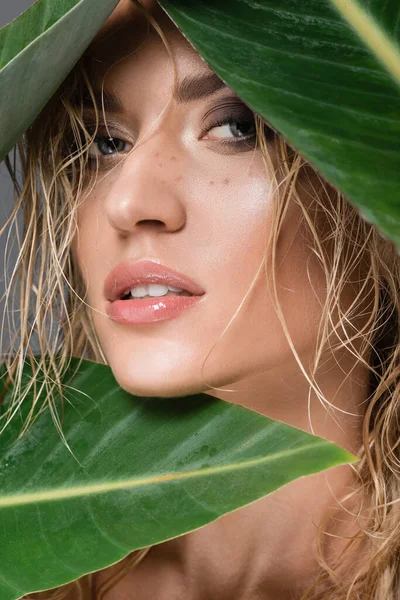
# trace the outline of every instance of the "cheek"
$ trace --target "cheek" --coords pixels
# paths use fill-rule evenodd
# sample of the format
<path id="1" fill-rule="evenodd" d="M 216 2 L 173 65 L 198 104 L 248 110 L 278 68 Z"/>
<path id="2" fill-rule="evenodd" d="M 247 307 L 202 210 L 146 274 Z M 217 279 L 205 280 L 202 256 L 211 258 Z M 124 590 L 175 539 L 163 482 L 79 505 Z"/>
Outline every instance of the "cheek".
<path id="1" fill-rule="evenodd" d="M 89 195 L 81 205 L 77 213 L 77 231 L 73 244 L 73 253 L 87 287 L 88 301 L 97 308 L 102 296 L 104 279 L 109 270 L 114 266 L 110 252 L 110 228 L 100 200 L 104 195 L 104 190 L 96 190 L 96 193 Z"/>
<path id="2" fill-rule="evenodd" d="M 207 360 L 204 373 L 207 383 L 216 386 L 226 385 L 294 363 L 294 354 L 285 334 L 285 328 L 291 339 L 296 351 L 302 358 L 311 357 L 314 353 L 325 290 L 325 279 L 319 266 L 313 262 L 301 236 L 282 235 L 278 243 L 275 270 L 275 288 L 278 298 L 279 308 L 275 299 L 271 254 L 265 254 L 264 236 L 249 244 L 243 252 L 231 252 L 229 262 L 224 265 L 227 275 L 225 279 L 226 294 L 220 293 L 221 302 L 215 308 L 215 321 L 225 326 L 218 329 L 214 328 L 214 332 L 223 333 L 222 337 L 214 335 L 215 345 Z M 259 264 L 264 253 L 266 259 L 255 278 Z M 284 319 L 284 326 L 279 317 L 279 310 Z M 245 297 L 252 283 L 255 283 L 249 294 Z M 231 300 L 224 300 L 230 292 Z M 210 326 L 209 333 L 211 338 L 213 332 Z"/>
<path id="3" fill-rule="evenodd" d="M 226 167 L 219 170 L 214 166 L 215 177 L 210 177 L 210 169 L 191 180 L 187 193 L 194 200 L 187 209 L 191 221 L 192 231 L 195 236 L 194 242 L 199 244 L 199 250 L 211 273 L 218 272 L 219 276 L 239 277 L 236 283 L 241 286 L 240 280 L 245 283 L 251 275 L 250 271 L 260 260 L 264 253 L 267 226 L 272 208 L 271 185 L 265 174 L 264 167 L 260 158 L 256 154 L 252 160 L 248 157 L 244 161 L 233 163 L 229 171 Z M 228 268 L 228 272 L 224 271 L 223 265 Z"/>
<path id="4" fill-rule="evenodd" d="M 229 211 L 226 203 L 215 228 L 212 240 L 217 250 L 206 255 L 205 261 L 211 272 L 218 274 L 218 280 L 214 284 L 219 293 L 214 309 L 214 331 L 210 325 L 208 331 L 210 338 L 214 337 L 216 344 L 207 360 L 205 371 L 208 383 L 221 386 L 248 376 L 267 371 L 279 365 L 294 361 L 292 349 L 285 334 L 285 326 L 297 353 L 311 356 L 314 352 L 321 312 L 321 305 L 325 296 L 325 277 L 316 259 L 309 249 L 301 221 L 301 209 L 294 203 L 290 204 L 276 246 L 275 269 L 275 288 L 281 308 L 277 308 L 274 289 L 271 249 L 267 249 L 267 240 L 273 226 L 272 190 L 262 179 L 253 179 L 241 187 L 235 185 L 235 195 L 238 189 L 240 194 L 231 198 L 232 206 L 241 209 Z M 283 327 L 278 313 L 281 309 L 285 323 Z M 215 322 L 224 326 L 216 328 Z M 252 290 L 246 295 L 252 284 Z"/>

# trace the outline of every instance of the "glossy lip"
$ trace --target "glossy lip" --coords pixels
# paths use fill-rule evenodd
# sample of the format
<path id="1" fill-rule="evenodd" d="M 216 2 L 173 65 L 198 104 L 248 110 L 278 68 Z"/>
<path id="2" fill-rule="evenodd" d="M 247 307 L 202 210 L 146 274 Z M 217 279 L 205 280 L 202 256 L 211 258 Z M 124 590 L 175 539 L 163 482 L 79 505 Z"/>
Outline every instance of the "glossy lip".
<path id="1" fill-rule="evenodd" d="M 117 300 L 113 302 L 107 302 L 106 311 L 111 320 L 120 324 L 131 325 L 148 325 L 164 321 L 168 321 L 175 318 L 188 309 L 202 302 L 203 296 L 176 296 L 153 298 L 135 299 Z"/>
<path id="2" fill-rule="evenodd" d="M 122 262 L 113 269 L 106 278 L 104 286 L 104 294 L 106 299 L 111 302 L 114 302 L 121 299 L 124 293 L 136 285 L 154 283 L 164 285 L 169 285 L 181 288 L 196 296 L 201 296 L 205 294 L 205 290 L 195 282 L 186 276 L 171 269 L 160 263 L 149 260 L 141 260 L 134 263 L 127 261 Z"/>

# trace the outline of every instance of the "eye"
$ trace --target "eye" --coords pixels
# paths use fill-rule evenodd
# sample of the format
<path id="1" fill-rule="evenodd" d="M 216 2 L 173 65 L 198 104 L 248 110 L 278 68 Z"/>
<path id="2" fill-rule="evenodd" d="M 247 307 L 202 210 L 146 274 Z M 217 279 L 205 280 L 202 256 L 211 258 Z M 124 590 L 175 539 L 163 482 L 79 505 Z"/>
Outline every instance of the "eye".
<path id="1" fill-rule="evenodd" d="M 132 148 L 132 144 L 129 143 L 122 139 L 116 137 L 106 136 L 100 136 L 96 136 L 88 151 L 89 156 L 93 158 L 98 157 L 116 154 L 128 151 Z"/>
<path id="2" fill-rule="evenodd" d="M 209 130 L 204 139 L 224 139 L 228 138 L 235 139 L 245 138 L 248 139 L 256 135 L 256 127 L 254 119 L 250 120 L 226 119 L 213 125 Z M 210 135 L 209 131 L 214 131 L 213 135 Z"/>
<path id="3" fill-rule="evenodd" d="M 213 146 L 217 145 L 224 146 L 230 151 L 247 151 L 255 148 L 257 144 L 257 137 L 256 114 L 236 96 L 232 98 L 224 98 L 221 102 L 211 108 L 203 118 L 202 122 L 200 139 L 208 142 L 212 142 Z"/>

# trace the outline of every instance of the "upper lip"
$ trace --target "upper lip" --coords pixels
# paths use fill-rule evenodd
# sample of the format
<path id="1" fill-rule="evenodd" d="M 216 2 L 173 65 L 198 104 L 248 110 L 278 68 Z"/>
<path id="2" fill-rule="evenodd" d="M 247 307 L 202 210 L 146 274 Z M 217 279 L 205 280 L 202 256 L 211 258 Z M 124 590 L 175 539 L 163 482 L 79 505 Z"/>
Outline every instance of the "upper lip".
<path id="1" fill-rule="evenodd" d="M 187 276 L 167 267 L 159 262 L 155 262 L 151 260 L 141 260 L 134 263 L 127 261 L 123 262 L 118 265 L 110 272 L 105 281 L 104 288 L 104 293 L 107 300 L 112 301 L 120 299 L 124 293 L 137 285 L 155 283 L 155 284 L 168 285 L 184 289 L 194 295 L 203 295 L 205 292 L 203 288 Z"/>

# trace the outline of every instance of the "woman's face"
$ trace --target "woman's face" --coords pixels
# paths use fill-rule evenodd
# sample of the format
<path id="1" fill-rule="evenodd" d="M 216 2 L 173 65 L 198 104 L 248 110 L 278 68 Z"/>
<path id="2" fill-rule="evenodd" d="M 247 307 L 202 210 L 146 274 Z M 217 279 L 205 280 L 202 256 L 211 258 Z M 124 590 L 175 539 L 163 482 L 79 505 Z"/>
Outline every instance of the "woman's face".
<path id="1" fill-rule="evenodd" d="M 261 151 L 255 148 L 254 121 L 252 113 L 232 91 L 222 84 L 160 10 L 155 14 L 170 44 L 176 62 L 180 93 L 163 113 L 172 93 L 173 68 L 167 52 L 157 33 L 147 31 L 146 22 L 131 8 L 130 17 L 114 18 L 105 36 L 93 45 L 90 54 L 98 89 L 105 73 L 104 90 L 119 101 L 119 106 L 106 110 L 109 133 L 102 127 L 90 151 L 93 157 L 98 156 L 101 168 L 94 185 L 80 207 L 75 252 L 86 283 L 95 326 L 105 355 L 119 384 L 134 395 L 176 397 L 207 390 L 207 384 L 221 387 L 270 373 L 284 372 L 294 360 L 267 289 L 265 268 L 259 269 L 264 257 L 272 210 L 271 180 L 266 174 Z M 279 292 L 289 329 L 299 353 L 306 355 L 312 351 L 320 308 L 307 276 L 307 265 L 317 289 L 320 274 L 315 271 L 299 227 L 299 208 L 293 202 L 278 247 L 281 262 L 277 267 Z M 151 261 L 186 276 L 196 283 L 201 296 L 190 300 L 190 305 L 183 309 L 165 309 L 166 304 L 177 302 L 173 298 L 121 299 L 124 293 L 138 284 L 133 270 L 144 265 L 144 275 L 153 273 L 145 261 Z M 224 335 L 220 338 L 241 304 L 258 271 L 255 285 Z M 211 349 L 202 373 L 202 366 Z"/>

